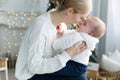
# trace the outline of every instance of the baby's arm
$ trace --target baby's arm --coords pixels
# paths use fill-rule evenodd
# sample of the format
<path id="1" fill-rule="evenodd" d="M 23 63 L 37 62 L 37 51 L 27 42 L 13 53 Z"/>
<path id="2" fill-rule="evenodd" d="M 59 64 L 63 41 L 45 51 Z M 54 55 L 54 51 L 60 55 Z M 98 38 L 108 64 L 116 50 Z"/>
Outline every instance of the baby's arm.
<path id="1" fill-rule="evenodd" d="M 74 31 L 73 32 L 67 33 L 64 35 L 62 35 L 64 36 L 60 38 L 55 40 L 53 43 L 53 47 L 54 51 L 63 50 L 67 48 L 68 48 L 74 44 L 79 41 L 83 41 L 83 39 L 78 32 Z"/>

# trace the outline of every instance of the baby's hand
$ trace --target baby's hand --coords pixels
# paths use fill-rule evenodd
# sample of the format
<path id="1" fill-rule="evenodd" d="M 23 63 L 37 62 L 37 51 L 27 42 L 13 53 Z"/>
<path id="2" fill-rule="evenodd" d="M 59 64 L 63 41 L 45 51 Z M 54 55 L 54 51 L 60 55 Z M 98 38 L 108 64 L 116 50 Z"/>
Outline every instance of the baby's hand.
<path id="1" fill-rule="evenodd" d="M 77 24 L 76 27 L 76 31 L 79 32 L 80 32 L 80 25 Z"/>
<path id="2" fill-rule="evenodd" d="M 61 24 L 59 24 L 56 26 L 57 34 L 59 35 L 63 35 L 64 31 Z"/>

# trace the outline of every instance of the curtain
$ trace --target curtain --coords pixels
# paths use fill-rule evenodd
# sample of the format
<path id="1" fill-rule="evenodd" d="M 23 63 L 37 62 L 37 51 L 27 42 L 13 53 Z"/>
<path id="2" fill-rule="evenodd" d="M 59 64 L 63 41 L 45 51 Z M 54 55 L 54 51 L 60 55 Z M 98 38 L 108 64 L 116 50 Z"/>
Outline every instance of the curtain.
<path id="1" fill-rule="evenodd" d="M 120 1 L 120 0 L 114 0 L 116 1 L 112 0 L 113 2 L 113 12 L 112 10 L 113 14 L 113 24 L 114 32 L 115 40 L 115 44 L 116 50 L 117 48 L 120 52 L 120 45 L 119 40 L 120 42 L 120 35 L 119 37 L 120 33 L 120 27 L 119 29 L 120 25 L 120 21 L 119 23 L 120 19 L 120 8 L 119 10 L 120 4 L 119 5 Z"/>
<path id="2" fill-rule="evenodd" d="M 120 17 L 120 8 L 119 10 L 120 4 L 119 5 L 120 1 L 120 0 L 109 0 L 108 9 L 107 23 L 107 27 L 106 36 L 107 34 L 106 39 L 106 54 L 110 52 L 114 52 L 117 48 L 120 52 L 120 42 L 119 44 L 120 40 L 120 36 L 119 38 L 120 32 L 120 27 L 119 29 L 120 25 L 120 21 L 119 23 L 120 19 L 119 21 Z"/>

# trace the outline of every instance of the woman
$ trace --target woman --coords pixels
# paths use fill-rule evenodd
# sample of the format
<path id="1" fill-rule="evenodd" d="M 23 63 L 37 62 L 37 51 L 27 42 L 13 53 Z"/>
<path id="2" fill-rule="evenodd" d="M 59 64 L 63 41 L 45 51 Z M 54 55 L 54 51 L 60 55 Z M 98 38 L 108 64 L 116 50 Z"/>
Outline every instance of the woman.
<path id="1" fill-rule="evenodd" d="M 58 8 L 52 11 L 47 12 L 41 15 L 35 19 L 31 26 L 27 31 L 24 38 L 20 48 L 16 65 L 16 68 L 15 75 L 18 80 L 58 80 L 59 77 L 59 80 L 70 80 L 68 76 L 68 78 L 63 76 L 58 77 L 59 75 L 56 76 L 56 75 L 49 76 L 50 73 L 53 73 L 65 67 L 67 62 L 74 56 L 86 49 L 86 47 L 85 43 L 84 43 L 80 45 L 79 42 L 75 43 L 74 45 L 67 49 L 56 55 L 56 52 L 53 51 L 52 46 L 52 41 L 56 39 L 57 33 L 56 27 L 59 23 L 63 22 L 67 24 L 68 26 L 75 23 L 75 24 L 80 23 L 82 24 L 82 21 L 84 17 L 88 16 L 88 15 L 92 9 L 92 4 L 91 0 L 57 0 Z M 73 80 L 77 80 L 74 76 L 73 79 Z M 38 74 L 40 75 L 37 75 Z"/>

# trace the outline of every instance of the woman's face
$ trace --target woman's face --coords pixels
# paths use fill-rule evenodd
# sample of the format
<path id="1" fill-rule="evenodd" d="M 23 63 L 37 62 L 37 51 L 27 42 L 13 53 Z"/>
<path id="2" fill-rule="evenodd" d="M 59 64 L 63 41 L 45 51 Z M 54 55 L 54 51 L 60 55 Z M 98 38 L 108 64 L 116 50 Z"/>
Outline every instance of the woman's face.
<path id="1" fill-rule="evenodd" d="M 84 18 L 88 16 L 88 13 L 84 14 L 76 13 L 75 14 L 72 8 L 70 9 L 67 10 L 67 15 L 66 22 L 67 20 L 67 25 L 75 24 L 82 23 L 83 19 Z"/>
<path id="2" fill-rule="evenodd" d="M 84 21 L 83 21 L 82 25 L 80 22 L 77 26 L 77 30 L 78 29 L 77 31 L 85 32 L 86 33 L 91 33 L 95 28 L 95 24 L 92 19 L 93 18 L 88 18 Z"/>
<path id="3" fill-rule="evenodd" d="M 85 14 L 76 13 L 72 14 L 68 21 L 69 21 L 70 26 L 72 24 L 84 23 L 83 22 L 84 20 L 83 19 L 88 15 L 86 14 Z"/>

